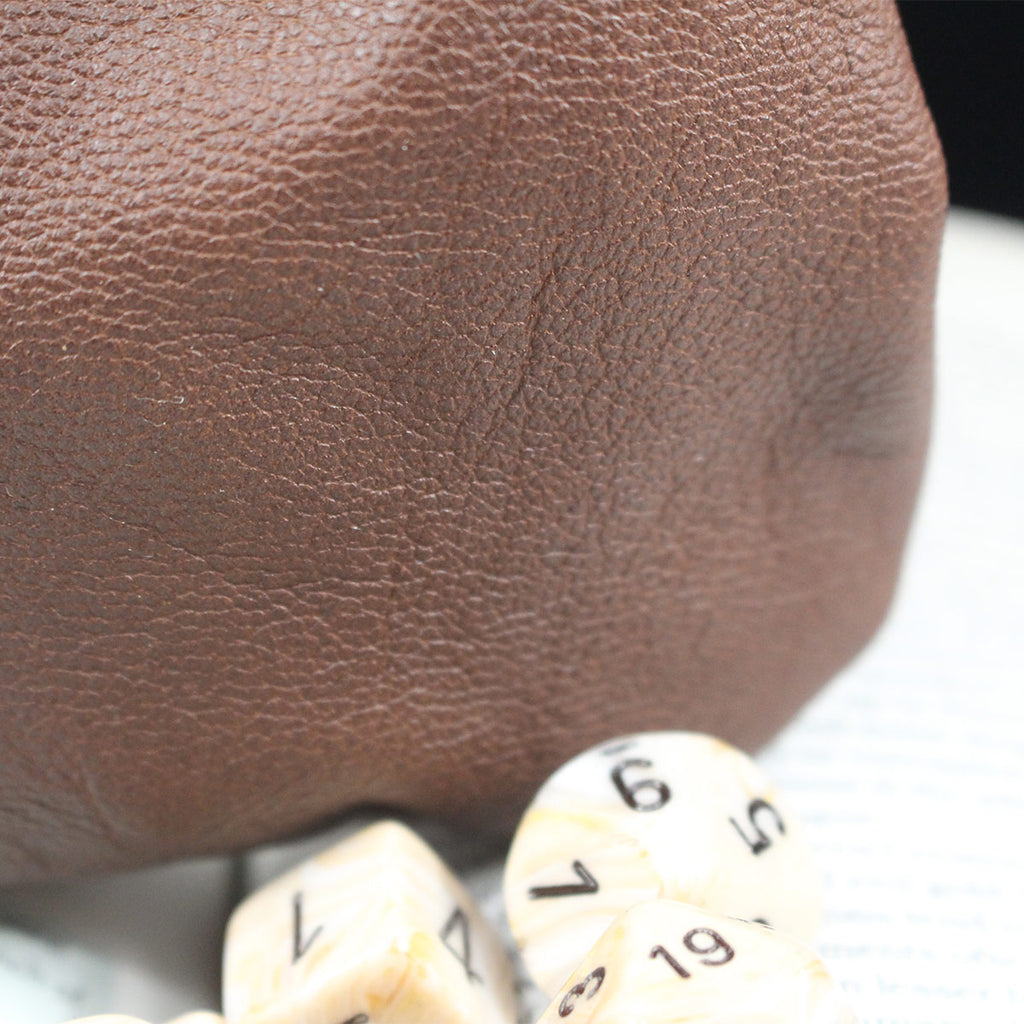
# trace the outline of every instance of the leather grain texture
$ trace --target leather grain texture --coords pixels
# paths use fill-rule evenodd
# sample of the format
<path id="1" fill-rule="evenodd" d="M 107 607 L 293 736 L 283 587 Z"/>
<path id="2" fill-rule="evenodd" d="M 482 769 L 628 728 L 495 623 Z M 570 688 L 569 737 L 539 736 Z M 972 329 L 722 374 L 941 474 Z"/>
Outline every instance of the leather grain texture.
<path id="1" fill-rule="evenodd" d="M 424 812 L 500 836 L 553 767 L 596 741 L 634 729 L 679 727 L 709 731 L 751 749 L 767 738 L 873 634 L 890 597 L 925 450 L 929 404 L 931 308 L 946 190 L 942 158 L 891 3 L 831 4 L 620 0 L 110 1 L 0 5 L 0 884 L 253 845 L 369 803 Z"/>

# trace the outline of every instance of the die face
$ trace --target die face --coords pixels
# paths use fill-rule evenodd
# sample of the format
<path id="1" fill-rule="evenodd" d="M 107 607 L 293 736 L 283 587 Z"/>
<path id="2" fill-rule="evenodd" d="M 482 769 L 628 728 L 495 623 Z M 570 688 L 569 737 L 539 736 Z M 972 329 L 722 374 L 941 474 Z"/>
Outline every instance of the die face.
<path id="1" fill-rule="evenodd" d="M 663 896 L 663 884 L 649 851 L 633 836 L 618 834 L 599 816 L 562 815 L 545 808 L 531 808 L 523 819 L 518 836 L 558 835 L 557 849 L 546 843 L 523 843 L 513 847 L 505 873 L 505 902 L 511 930 L 521 948 L 527 971 L 544 994 L 550 995 L 617 915 L 631 904 Z"/>
<path id="2" fill-rule="evenodd" d="M 699 733 L 643 733 L 607 742 L 569 761 L 544 784 L 525 814 L 510 850 L 504 885 L 510 925 L 533 977 L 544 991 L 552 993 L 616 915 L 642 899 L 663 898 L 678 900 L 744 919 L 762 920 L 807 942 L 813 937 L 821 914 L 819 873 L 798 821 L 751 759 L 728 745 Z M 574 889 L 554 887 L 556 878 L 580 882 Z M 586 870 L 590 884 L 583 886 L 577 864 Z"/>
<path id="3" fill-rule="evenodd" d="M 406 1024 L 423 1020 L 504 1024 L 515 1019 L 513 979 L 503 948 L 463 888 L 431 850 L 406 827 L 390 822 L 374 826 L 294 869 L 249 897 L 233 914 L 226 934 L 224 968 L 224 1012 L 229 1024 L 288 1024 L 298 1018 L 310 1024 Z"/>
<path id="4" fill-rule="evenodd" d="M 653 1024 L 673 1024 L 728 1021 L 740 1024 L 856 1024 L 846 997 L 811 950 L 771 929 L 713 914 L 673 901 L 657 900 L 635 906 L 614 921 L 555 996 L 537 1024 L 620 1024 L 624 1020 L 641 1020 Z"/>

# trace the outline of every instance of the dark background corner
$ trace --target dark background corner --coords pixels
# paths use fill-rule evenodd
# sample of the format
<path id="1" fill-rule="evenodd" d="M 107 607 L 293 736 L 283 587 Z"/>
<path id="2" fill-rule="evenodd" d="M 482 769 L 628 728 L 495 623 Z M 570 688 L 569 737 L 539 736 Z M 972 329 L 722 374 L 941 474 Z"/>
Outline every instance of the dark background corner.
<path id="1" fill-rule="evenodd" d="M 1024 1 L 1008 0 L 897 0 L 897 5 L 946 156 L 952 204 L 1024 218 Z"/>

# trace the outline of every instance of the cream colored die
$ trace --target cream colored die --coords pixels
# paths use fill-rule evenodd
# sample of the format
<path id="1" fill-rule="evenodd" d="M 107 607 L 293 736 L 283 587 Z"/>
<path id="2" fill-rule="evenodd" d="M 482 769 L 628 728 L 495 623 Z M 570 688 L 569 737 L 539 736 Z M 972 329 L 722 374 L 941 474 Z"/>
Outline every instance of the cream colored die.
<path id="1" fill-rule="evenodd" d="M 636 902 L 660 898 L 679 900 L 725 915 L 764 922 L 805 942 L 813 939 L 821 914 L 820 880 L 814 859 L 793 813 L 749 757 L 719 740 L 697 733 L 661 732 L 623 737 L 587 751 L 566 763 L 543 785 L 523 817 L 512 844 L 504 875 L 504 893 L 510 926 L 532 977 L 547 995 L 553 993 L 614 918 Z"/>
<path id="2" fill-rule="evenodd" d="M 235 911 L 228 924 L 224 951 L 223 1010 L 229 1024 L 481 1024 L 511 1024 L 515 1018 L 514 984 L 510 965 L 502 946 L 461 885 L 428 846 L 406 827 L 391 821 L 369 827 L 250 895 Z"/>
<path id="3" fill-rule="evenodd" d="M 724 1021 L 763 1024 L 855 1024 L 856 1019 L 844 994 L 812 950 L 764 926 L 715 915 L 678 902 L 662 900 L 638 904 L 616 919 L 562 986 L 538 1024 L 619 1024 L 623 1021 L 643 1021 L 647 1024 L 719 1024 Z"/>

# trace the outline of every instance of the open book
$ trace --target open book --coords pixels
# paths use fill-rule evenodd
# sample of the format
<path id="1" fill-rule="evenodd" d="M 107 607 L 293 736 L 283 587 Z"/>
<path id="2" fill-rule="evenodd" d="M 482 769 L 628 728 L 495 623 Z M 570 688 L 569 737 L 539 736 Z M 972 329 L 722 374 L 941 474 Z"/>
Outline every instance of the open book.
<path id="1" fill-rule="evenodd" d="M 863 1024 L 1019 1024 L 1024 1021 L 1024 568 L 1024 226 L 957 212 L 950 217 L 940 288 L 936 425 L 932 453 L 897 602 L 884 630 L 863 656 L 813 701 L 758 759 L 803 816 L 824 868 L 826 915 L 817 948 L 846 989 Z M 243 873 L 252 881 L 286 867 L 325 839 L 250 855 L 248 865 L 221 859 L 191 863 L 78 885 L 0 895 L 0 1024 L 52 1024 L 87 1013 L 128 1012 L 156 1022 L 201 1006 L 216 1008 L 221 928 Z M 504 928 L 498 863 L 476 867 L 466 879 L 488 915 Z M 535 1020 L 544 1002 L 527 988 L 522 1017 Z"/>

